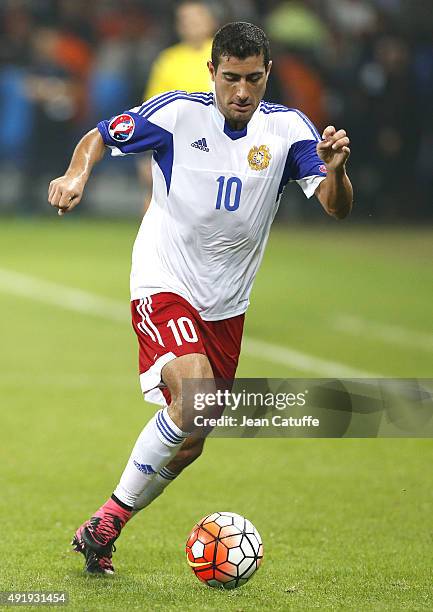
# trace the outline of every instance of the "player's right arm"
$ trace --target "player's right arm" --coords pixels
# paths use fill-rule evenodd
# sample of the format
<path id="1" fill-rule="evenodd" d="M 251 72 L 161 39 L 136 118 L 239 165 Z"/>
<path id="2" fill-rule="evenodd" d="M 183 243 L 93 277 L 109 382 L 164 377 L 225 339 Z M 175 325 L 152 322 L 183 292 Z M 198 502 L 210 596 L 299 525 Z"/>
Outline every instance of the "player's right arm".
<path id="1" fill-rule="evenodd" d="M 107 147 L 111 149 L 112 156 L 122 156 L 152 150 L 157 153 L 157 159 L 166 180 L 168 193 L 173 157 L 173 131 L 177 115 L 176 100 L 184 97 L 185 92 L 172 91 L 152 98 L 141 106 L 124 112 L 108 120 L 100 121 L 96 128 L 87 133 L 77 145 L 66 173 L 50 183 L 48 198 L 50 204 L 58 209 L 61 215 L 74 209 L 81 200 L 85 186 L 94 165 L 102 158 Z"/>
<path id="2" fill-rule="evenodd" d="M 101 160 L 105 152 L 105 144 L 99 130 L 96 128 L 87 133 L 76 146 L 68 168 L 64 175 L 50 182 L 48 194 L 48 200 L 52 207 L 58 208 L 58 214 L 62 215 L 72 210 L 80 203 L 84 189 L 93 167 L 97 162 Z"/>

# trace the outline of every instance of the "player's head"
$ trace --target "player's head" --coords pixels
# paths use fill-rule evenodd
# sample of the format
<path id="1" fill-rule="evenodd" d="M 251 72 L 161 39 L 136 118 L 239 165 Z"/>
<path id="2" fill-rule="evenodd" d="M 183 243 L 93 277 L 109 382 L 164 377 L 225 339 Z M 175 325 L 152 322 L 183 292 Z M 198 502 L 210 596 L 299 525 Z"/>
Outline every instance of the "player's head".
<path id="1" fill-rule="evenodd" d="M 262 29 L 250 23 L 242 22 L 235 22 L 224 25 L 215 35 L 212 48 L 212 61 L 207 63 L 212 79 L 215 83 L 215 90 L 219 108 L 229 122 L 239 129 L 243 127 L 251 118 L 264 94 L 271 66 L 269 41 Z"/>
<path id="2" fill-rule="evenodd" d="M 216 27 L 216 21 L 209 7 L 199 0 L 184 0 L 176 6 L 176 29 L 179 36 L 182 41 L 194 47 L 200 47 L 214 34 Z"/>

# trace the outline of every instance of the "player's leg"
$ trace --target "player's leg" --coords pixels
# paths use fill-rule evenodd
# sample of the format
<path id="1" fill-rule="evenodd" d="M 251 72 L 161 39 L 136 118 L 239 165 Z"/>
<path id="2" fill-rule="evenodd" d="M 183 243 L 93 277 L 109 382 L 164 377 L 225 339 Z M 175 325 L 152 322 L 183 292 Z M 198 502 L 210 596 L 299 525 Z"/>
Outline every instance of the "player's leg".
<path id="1" fill-rule="evenodd" d="M 193 376 L 213 377 L 213 365 L 206 360 L 208 346 L 217 339 L 206 338 L 206 352 L 202 337 L 206 332 L 205 325 L 196 311 L 181 297 L 167 293 L 154 296 L 148 307 L 141 299 L 132 303 L 133 324 L 139 343 L 140 380 L 145 400 L 159 402 L 165 398 L 159 388 L 162 380 L 168 385 L 169 393 L 164 392 L 166 401 L 170 404 L 173 397 L 180 395 L 180 380 Z M 191 434 L 185 441 L 176 456 L 150 480 L 146 484 L 139 501 L 134 504 L 134 509 L 140 509 L 148 505 L 175 479 L 184 468 L 200 456 L 203 446 L 203 436 Z M 182 338 L 180 332 L 174 342 L 170 336 L 172 323 L 181 317 L 184 323 L 190 324 L 190 334 L 187 341 L 179 342 Z M 177 360 L 166 362 L 168 349 L 175 354 L 183 353 L 192 354 L 201 353 L 196 367 L 200 367 L 200 372 L 190 368 L 188 360 Z M 154 325 L 158 327 L 165 349 L 153 341 L 149 333 Z M 161 359 L 163 364 L 160 370 L 154 371 Z M 176 397 L 175 405 L 179 405 L 179 397 Z"/>
<path id="2" fill-rule="evenodd" d="M 205 341 L 207 353 L 214 375 L 225 383 L 228 389 L 234 379 L 237 367 L 242 337 L 244 321 L 244 316 L 240 315 L 227 320 L 214 322 L 202 322 L 205 329 L 201 329 L 201 334 Z M 202 454 L 205 438 L 202 431 L 195 431 L 187 438 L 174 458 L 169 462 L 165 468 L 161 469 L 152 481 L 144 490 L 135 503 L 134 514 L 146 507 L 164 491 L 168 485 L 172 483 L 182 471 L 197 459 Z"/>
<path id="3" fill-rule="evenodd" d="M 220 376 L 230 378 L 234 377 L 240 347 L 243 317 L 237 317 L 217 325 L 204 323 L 194 309 L 184 300 L 173 294 L 159 294 L 153 299 L 132 302 L 133 322 L 140 344 L 140 377 L 143 393 L 156 388 L 163 378 L 173 396 L 170 405 L 157 413 L 149 422 L 139 436 L 120 482 L 113 495 L 92 517 L 77 530 L 73 543 L 76 551 L 86 553 L 86 563 L 88 571 L 111 573 L 113 569 L 111 561 L 112 546 L 124 525 L 133 514 L 132 510 L 149 504 L 182 470 L 200 455 L 203 445 L 203 436 L 192 435 L 184 442 L 192 423 L 193 407 L 182 404 L 181 385 L 183 379 L 193 378 L 198 385 L 196 392 L 209 392 L 214 390 L 213 372 Z M 180 345 L 170 337 L 170 323 L 180 318 L 188 320 L 192 327 L 186 343 Z M 211 364 L 205 354 L 203 339 L 206 339 L 206 352 L 211 358 Z M 219 347 L 218 335 L 225 340 Z"/>
<path id="4" fill-rule="evenodd" d="M 201 354 L 189 354 L 177 358 L 166 364 L 162 370 L 162 378 L 170 392 L 171 400 L 169 406 L 158 411 L 145 427 L 138 438 L 119 483 L 114 492 L 113 497 L 129 508 L 136 509 L 136 501 L 153 482 L 158 473 L 169 464 L 171 472 L 180 466 L 193 461 L 193 455 L 198 449 L 198 444 L 193 442 L 188 444 L 186 440 L 193 428 L 193 413 L 192 398 L 194 393 L 208 393 L 216 390 L 212 371 L 208 358 Z M 182 380 L 192 379 L 192 383 L 197 389 L 191 396 L 191 400 L 186 403 L 182 396 Z"/>
<path id="5" fill-rule="evenodd" d="M 192 421 L 185 412 L 192 414 L 192 406 L 184 406 L 182 391 L 182 380 L 189 378 L 197 379 L 197 392 L 205 393 L 215 391 L 215 386 L 213 380 L 213 373 L 211 365 L 206 357 L 202 354 L 193 367 L 187 357 L 176 360 L 167 364 L 162 371 L 162 377 L 169 390 L 172 401 L 168 408 L 168 412 L 178 425 L 193 430 L 193 425 Z M 204 436 L 202 432 L 193 431 L 183 443 L 177 453 L 166 466 L 162 468 L 144 488 L 142 492 L 136 499 L 134 503 L 134 513 L 145 508 L 157 498 L 164 490 L 181 472 L 201 455 L 204 443 Z M 190 389 L 194 394 L 194 389 Z"/>
<path id="6" fill-rule="evenodd" d="M 193 432 L 183 443 L 175 457 L 163 468 L 158 472 L 150 483 L 145 488 L 134 504 L 134 514 L 151 504 L 166 488 L 170 484 L 178 477 L 183 470 L 200 457 L 202 453 L 205 439 L 203 436 Z"/>
<path id="7" fill-rule="evenodd" d="M 77 530 L 73 542 L 76 551 L 86 555 L 86 570 L 91 573 L 113 573 L 114 569 L 111 560 L 114 541 L 118 538 L 124 525 L 131 517 L 137 501 L 152 484 L 158 473 L 176 456 L 189 433 L 180 428 L 185 422 L 189 428 L 192 423 L 191 417 L 184 419 L 184 412 L 188 415 L 192 414 L 192 406 L 185 406 L 182 400 L 181 387 L 183 379 L 193 378 L 197 387 L 197 392 L 208 392 L 215 389 L 210 363 L 204 354 L 188 354 L 175 359 L 164 367 L 163 379 L 169 389 L 172 399 L 169 406 L 158 411 L 147 424 L 139 436 L 118 485 L 113 494 L 93 516 Z M 178 466 L 188 460 L 192 461 L 193 445 L 189 446 L 181 454 L 177 462 Z"/>

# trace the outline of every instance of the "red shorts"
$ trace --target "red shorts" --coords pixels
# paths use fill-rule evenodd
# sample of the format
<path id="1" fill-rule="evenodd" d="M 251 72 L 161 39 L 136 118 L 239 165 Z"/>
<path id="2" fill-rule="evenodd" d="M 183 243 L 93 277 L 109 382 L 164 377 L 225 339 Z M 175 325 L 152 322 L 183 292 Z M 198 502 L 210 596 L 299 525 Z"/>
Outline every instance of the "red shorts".
<path id="1" fill-rule="evenodd" d="M 206 355 L 210 362 L 215 378 L 234 379 L 239 357 L 244 323 L 244 314 L 218 321 L 204 321 L 196 310 L 188 301 L 174 293 L 164 292 L 143 299 L 131 301 L 132 322 L 139 344 L 139 361 L 140 383 L 146 400 L 161 404 L 170 403 L 170 395 L 161 378 L 161 371 L 164 365 L 177 357 L 193 353 L 200 353 Z"/>

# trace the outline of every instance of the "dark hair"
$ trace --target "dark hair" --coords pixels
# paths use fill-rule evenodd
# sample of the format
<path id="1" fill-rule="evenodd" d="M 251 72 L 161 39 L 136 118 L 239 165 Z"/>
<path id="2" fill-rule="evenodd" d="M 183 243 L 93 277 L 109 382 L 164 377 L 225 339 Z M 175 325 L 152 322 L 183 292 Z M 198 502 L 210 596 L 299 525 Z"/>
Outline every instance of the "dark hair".
<path id="1" fill-rule="evenodd" d="M 211 57 L 215 70 L 217 70 L 221 56 L 232 56 L 241 59 L 245 59 L 251 56 L 258 56 L 263 53 L 264 63 L 266 69 L 270 60 L 270 46 L 269 41 L 264 31 L 256 25 L 246 22 L 233 22 L 225 25 L 216 32 L 213 42 Z"/>

